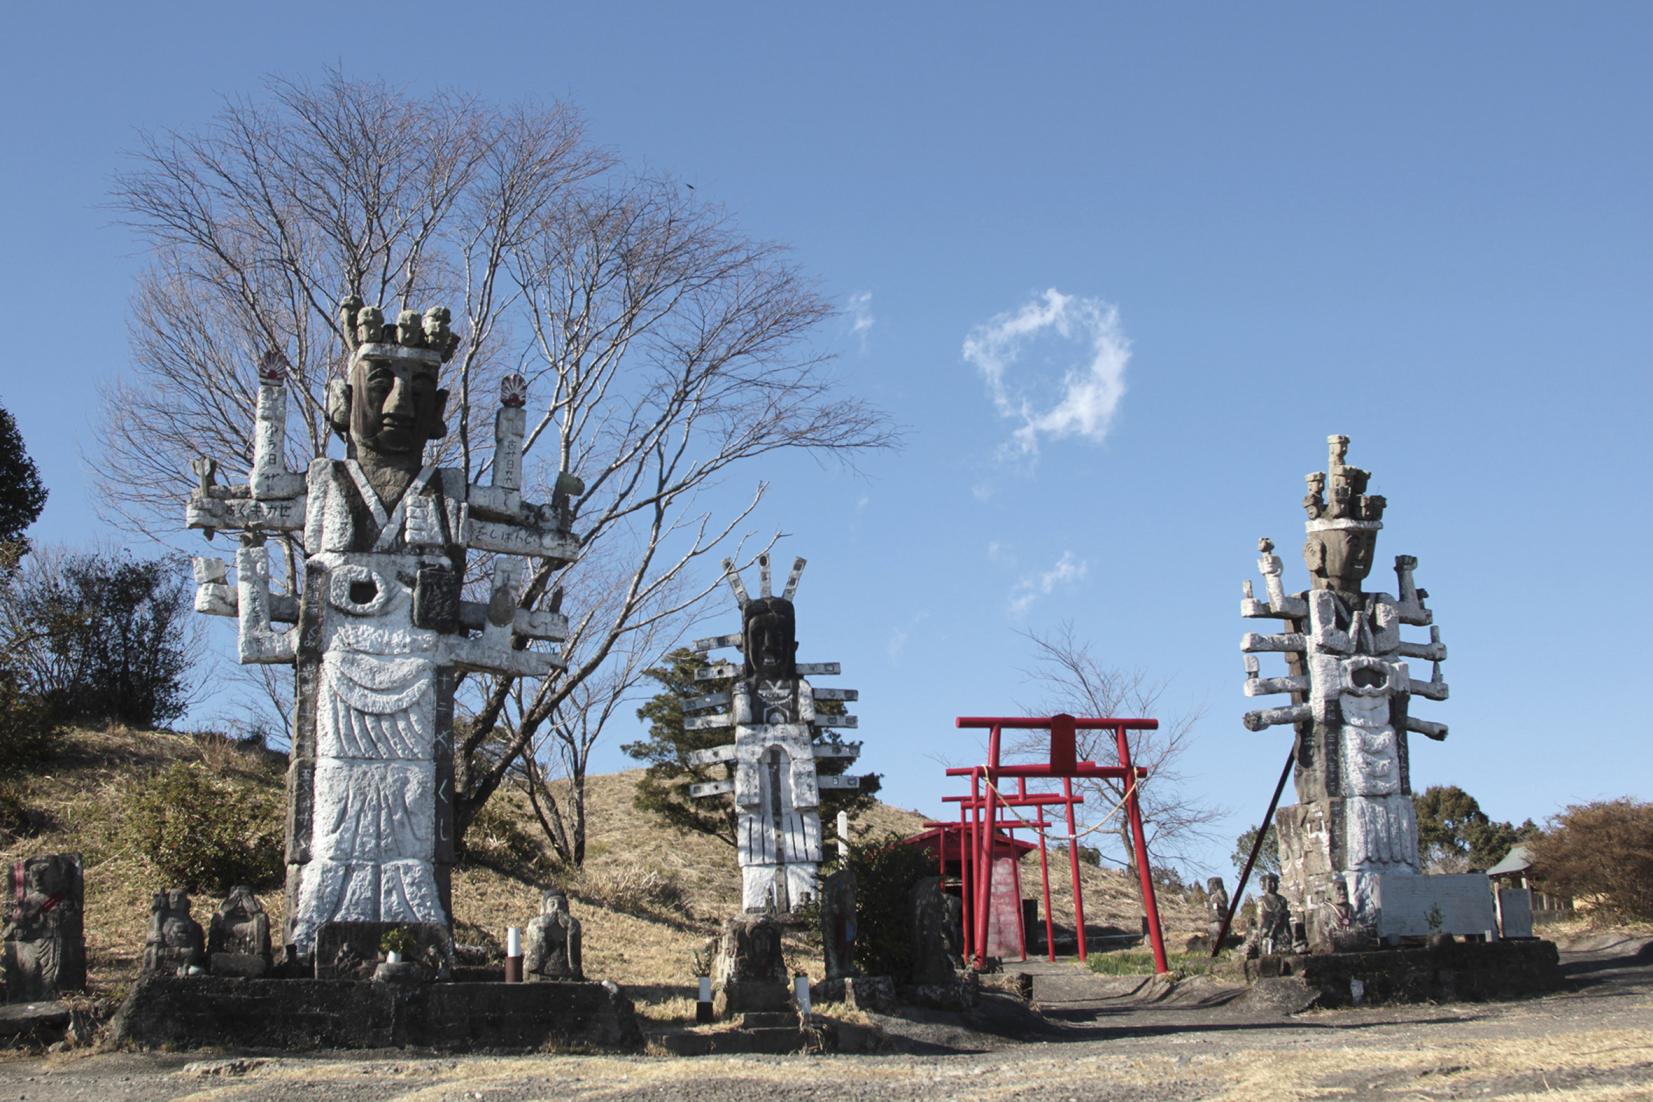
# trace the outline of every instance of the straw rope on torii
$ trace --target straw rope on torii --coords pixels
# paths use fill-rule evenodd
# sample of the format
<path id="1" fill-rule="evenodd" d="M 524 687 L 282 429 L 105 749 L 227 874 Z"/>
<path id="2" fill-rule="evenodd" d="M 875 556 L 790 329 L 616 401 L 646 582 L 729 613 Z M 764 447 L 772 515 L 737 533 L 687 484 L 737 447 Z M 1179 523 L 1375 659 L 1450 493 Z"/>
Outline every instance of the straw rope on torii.
<path id="1" fill-rule="evenodd" d="M 839 662 L 797 663 L 794 596 L 807 560 L 796 558 L 781 596 L 772 596 L 769 555 L 759 555 L 760 597 L 751 599 L 731 559 L 724 561 L 725 576 L 742 614 L 742 632 L 697 640 L 692 647 L 702 653 L 730 646 L 743 652 L 742 665 L 718 661 L 697 672 L 697 680 L 734 679 L 731 690 L 696 696 L 684 701 L 687 730 L 733 729 L 733 743 L 689 754 L 691 766 L 728 765 L 731 777 L 690 786 L 691 797 L 706 798 L 733 793 L 736 810 L 736 841 L 742 876 L 743 910 L 793 912 L 819 894 L 818 867 L 821 860 L 820 789 L 858 789 L 859 777 L 819 775 L 816 759 L 855 760 L 861 744 L 817 739 L 819 731 L 857 727 L 855 715 L 827 715 L 815 708 L 818 701 L 850 702 L 859 699 L 857 690 L 815 688 L 805 675 L 838 675 Z"/>

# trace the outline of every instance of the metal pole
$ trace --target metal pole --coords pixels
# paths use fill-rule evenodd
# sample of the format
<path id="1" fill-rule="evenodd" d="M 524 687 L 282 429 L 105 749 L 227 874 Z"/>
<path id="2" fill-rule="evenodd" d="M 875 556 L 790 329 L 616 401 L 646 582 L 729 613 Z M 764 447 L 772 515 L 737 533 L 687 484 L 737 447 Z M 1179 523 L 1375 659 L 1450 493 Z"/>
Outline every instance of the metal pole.
<path id="1" fill-rule="evenodd" d="M 1078 959 L 1084 963 L 1087 959 L 1087 952 L 1082 894 L 1078 858 L 1078 842 L 1071 782 L 1071 778 L 1064 776 L 1062 780 L 1068 839 L 1068 845 L 1075 917 Z"/>
<path id="2" fill-rule="evenodd" d="M 1212 958 L 1217 955 L 1226 939 L 1234 916 L 1241 904 L 1244 888 L 1264 842 L 1268 830 L 1271 825 L 1280 798 L 1286 783 L 1290 777 L 1295 760 L 1295 740 L 1289 753 L 1264 817 L 1242 871 L 1227 912 L 1224 917 L 1211 951 Z"/>
<path id="3" fill-rule="evenodd" d="M 1169 971 L 1156 898 L 1149 865 L 1137 787 L 1138 773 L 1132 766 L 1127 732 L 1123 727 L 1116 729 L 1118 752 L 1121 764 L 1126 771 L 1127 794 L 1126 803 L 1151 944 L 1158 974 Z"/>

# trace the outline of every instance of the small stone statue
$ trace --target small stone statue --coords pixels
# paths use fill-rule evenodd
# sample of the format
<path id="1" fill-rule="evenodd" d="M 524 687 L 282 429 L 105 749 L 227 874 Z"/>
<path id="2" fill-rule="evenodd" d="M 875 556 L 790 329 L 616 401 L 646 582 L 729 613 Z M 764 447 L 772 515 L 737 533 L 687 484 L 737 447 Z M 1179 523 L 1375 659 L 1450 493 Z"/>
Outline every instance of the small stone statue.
<path id="1" fill-rule="evenodd" d="M 524 948 L 524 979 L 528 981 L 557 980 L 584 980 L 581 961 L 581 923 L 570 914 L 566 892 L 554 889 L 545 891 L 542 898 L 542 914 L 528 924 Z"/>
<path id="2" fill-rule="evenodd" d="M 210 971 L 216 975 L 260 976 L 269 970 L 272 958 L 268 916 L 249 886 L 242 885 L 233 887 L 211 919 L 208 940 Z"/>
<path id="3" fill-rule="evenodd" d="M 948 984 L 955 979 L 962 952 L 962 926 L 955 916 L 957 898 L 942 890 L 941 881 L 933 876 L 916 881 L 910 892 L 912 951 L 912 982 L 916 984 Z"/>
<path id="4" fill-rule="evenodd" d="M 1214 947 L 1223 933 L 1223 927 L 1230 904 L 1230 898 L 1223 881 L 1221 877 L 1212 877 L 1207 881 L 1208 934 Z"/>
<path id="5" fill-rule="evenodd" d="M 720 1019 L 744 1012 L 785 1010 L 791 1003 L 791 991 L 782 948 L 781 928 L 771 916 L 749 914 L 727 920 L 717 945 L 712 977 L 717 992 L 714 1001 L 715 1012 Z"/>
<path id="6" fill-rule="evenodd" d="M 201 969 L 205 962 L 205 938 L 201 925 L 191 917 L 191 900 L 183 889 L 174 888 L 157 893 L 152 904 L 150 933 L 146 941 L 143 971 L 182 974 Z"/>
<path id="7" fill-rule="evenodd" d="M 1294 943 L 1291 914 L 1286 900 L 1279 892 L 1279 876 L 1265 873 L 1261 878 L 1263 893 L 1257 902 L 1257 920 L 1247 944 L 1248 956 L 1277 954 L 1291 951 Z"/>
<path id="8" fill-rule="evenodd" d="M 1343 881 L 1336 881 L 1332 887 L 1332 898 L 1317 905 L 1310 915 L 1307 932 L 1310 951 L 1319 953 L 1360 951 L 1369 947 L 1373 939 L 1373 928 L 1361 921 L 1350 902 L 1347 886 Z"/>
<path id="9" fill-rule="evenodd" d="M 82 903 L 82 869 L 79 854 L 58 854 L 20 860 L 11 866 L 9 890 L 5 895 L 3 955 L 0 959 L 0 973 L 4 977 L 6 1002 L 28 1002 L 55 999 L 61 992 L 82 989 L 85 984 L 85 956 Z"/>
<path id="10" fill-rule="evenodd" d="M 854 870 L 846 867 L 823 879 L 820 906 L 820 921 L 824 952 L 825 976 L 829 981 L 858 975 L 855 959 L 857 885 Z"/>

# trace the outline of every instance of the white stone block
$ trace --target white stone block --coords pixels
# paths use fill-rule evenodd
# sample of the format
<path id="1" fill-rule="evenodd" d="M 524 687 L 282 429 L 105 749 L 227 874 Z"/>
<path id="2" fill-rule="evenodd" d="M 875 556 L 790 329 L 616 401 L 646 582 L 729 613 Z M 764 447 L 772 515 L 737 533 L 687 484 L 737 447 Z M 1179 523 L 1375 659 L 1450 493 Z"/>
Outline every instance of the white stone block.
<path id="1" fill-rule="evenodd" d="M 1378 911 L 1377 934 L 1381 937 L 1425 936 L 1436 932 L 1455 935 L 1478 935 L 1496 927 L 1492 898 L 1488 878 L 1480 873 L 1453 875 L 1421 875 L 1406 873 L 1389 873 L 1378 878 L 1376 896 Z"/>

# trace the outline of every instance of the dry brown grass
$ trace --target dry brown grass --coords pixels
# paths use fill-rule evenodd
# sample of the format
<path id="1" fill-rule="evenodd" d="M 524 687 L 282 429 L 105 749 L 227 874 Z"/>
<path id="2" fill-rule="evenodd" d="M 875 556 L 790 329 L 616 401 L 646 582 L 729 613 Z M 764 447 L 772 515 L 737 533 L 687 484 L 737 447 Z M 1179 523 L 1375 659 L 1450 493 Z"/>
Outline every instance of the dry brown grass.
<path id="1" fill-rule="evenodd" d="M 647 989 L 660 987 L 659 1000 L 675 1000 L 692 991 L 694 954 L 739 905 L 739 876 L 732 847 L 714 838 L 665 831 L 647 823 L 631 805 L 639 770 L 589 778 L 589 833 L 585 868 L 570 876 L 524 868 L 509 876 L 491 849 L 488 865 L 472 862 L 454 870 L 453 899 L 457 939 L 502 954 L 505 926 L 525 924 L 538 911 L 540 890 L 554 882 L 569 891 L 584 927 L 584 964 L 589 975 Z M 279 790 L 286 770 L 283 757 L 226 741 L 219 735 L 112 729 L 71 731 L 59 759 L 23 782 L 24 803 L 45 813 L 46 828 L 29 837 L 0 836 L 0 861 L 46 852 L 79 851 L 85 859 L 89 972 L 94 991 L 115 995 L 137 972 L 158 874 L 122 842 L 120 812 L 126 795 L 156 770 L 179 761 L 204 761 L 216 774 L 249 786 Z M 1083 868 L 1087 922 L 1136 928 L 1138 910 L 1135 890 L 1117 871 Z M 880 804 L 851 824 L 857 839 L 917 833 L 925 816 Z M 538 828 L 523 796 L 506 790 L 497 797 L 502 828 L 538 846 Z M 1053 851 L 1053 900 L 1058 922 L 1072 922 L 1065 867 Z M 1199 912 L 1170 899 L 1161 901 L 1169 932 L 1198 926 Z M 819 962 L 807 940 L 788 940 L 789 965 L 817 973 Z M 283 920 L 281 892 L 261 893 L 276 930 Z M 1037 856 L 1024 863 L 1024 892 L 1038 894 Z M 198 899 L 194 916 L 204 924 L 217 900 Z"/>

